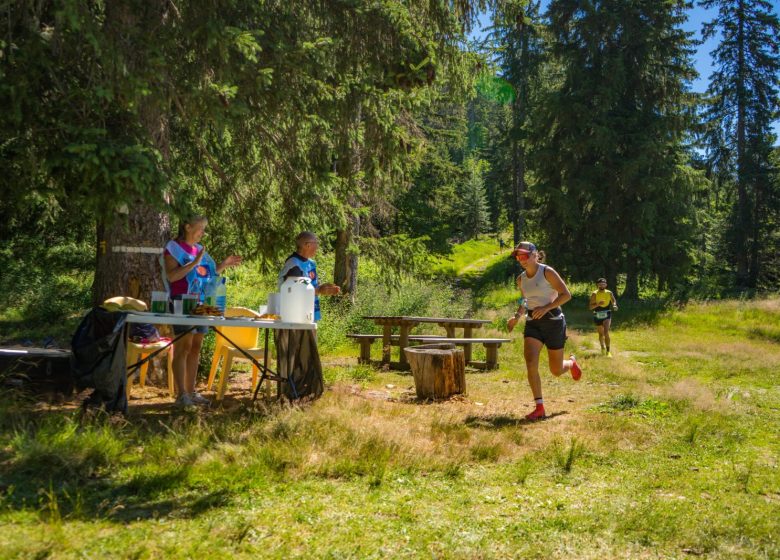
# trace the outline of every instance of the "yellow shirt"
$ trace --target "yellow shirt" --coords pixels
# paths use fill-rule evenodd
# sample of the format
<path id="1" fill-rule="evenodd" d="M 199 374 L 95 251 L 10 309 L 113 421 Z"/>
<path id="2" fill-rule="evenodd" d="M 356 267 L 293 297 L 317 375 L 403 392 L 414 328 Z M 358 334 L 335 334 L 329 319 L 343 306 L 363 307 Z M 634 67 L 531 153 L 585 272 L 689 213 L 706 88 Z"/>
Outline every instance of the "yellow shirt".
<path id="1" fill-rule="evenodd" d="M 606 289 L 602 291 L 598 290 L 593 291 L 591 295 L 591 302 L 594 303 L 597 308 L 607 308 L 611 307 L 612 297 L 612 292 Z"/>

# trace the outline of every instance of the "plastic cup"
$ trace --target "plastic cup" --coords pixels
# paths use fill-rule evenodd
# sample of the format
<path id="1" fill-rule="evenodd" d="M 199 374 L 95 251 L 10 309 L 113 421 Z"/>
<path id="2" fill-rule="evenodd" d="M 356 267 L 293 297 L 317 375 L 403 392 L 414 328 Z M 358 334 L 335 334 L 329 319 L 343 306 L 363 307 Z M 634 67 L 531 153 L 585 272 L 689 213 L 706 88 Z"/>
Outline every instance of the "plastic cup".
<path id="1" fill-rule="evenodd" d="M 183 315 L 183 300 L 179 299 L 177 299 L 173 301 L 173 313 L 176 315 Z"/>
<path id="2" fill-rule="evenodd" d="M 267 313 L 268 312 L 267 309 L 268 309 L 267 305 L 260 305 L 258 308 L 258 313 L 261 315 L 263 315 Z"/>
<path id="3" fill-rule="evenodd" d="M 278 315 L 280 306 L 279 304 L 280 298 L 280 294 L 281 293 L 278 292 L 269 294 L 268 298 L 267 307 L 267 313 L 274 314 Z"/>
<path id="4" fill-rule="evenodd" d="M 188 315 L 192 313 L 196 306 L 197 308 L 198 300 L 198 296 L 196 295 L 187 294 L 182 296 L 183 308 L 183 313 Z"/>
<path id="5" fill-rule="evenodd" d="M 151 299 L 151 313 L 166 313 L 168 305 L 168 296 L 167 292 L 163 292 L 153 291 Z"/>

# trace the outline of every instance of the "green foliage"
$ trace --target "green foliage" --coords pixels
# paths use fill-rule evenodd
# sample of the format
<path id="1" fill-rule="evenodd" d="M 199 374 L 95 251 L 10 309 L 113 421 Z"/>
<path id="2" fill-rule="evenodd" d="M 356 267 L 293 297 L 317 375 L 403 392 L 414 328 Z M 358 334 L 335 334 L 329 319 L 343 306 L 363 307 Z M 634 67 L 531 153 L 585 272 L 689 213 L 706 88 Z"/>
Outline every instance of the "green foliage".
<path id="1" fill-rule="evenodd" d="M 780 21 L 771 3 L 761 0 L 734 1 L 730 0 L 704 0 L 699 3 L 706 8 L 717 9 L 717 18 L 704 24 L 703 35 L 706 40 L 717 35 L 721 39 L 713 52 L 714 66 L 707 92 L 708 98 L 703 113 L 706 126 L 704 141 L 707 148 L 707 168 L 733 194 L 728 202 L 730 213 L 722 226 L 724 230 L 721 241 L 728 246 L 735 257 L 728 269 L 734 274 L 734 284 L 741 289 L 776 285 L 777 269 L 773 251 L 766 251 L 766 246 L 775 247 L 773 216 L 777 215 L 780 196 L 777 160 L 772 158 L 772 147 L 777 139 L 771 129 L 780 108 L 778 93 L 780 89 L 780 54 L 775 46 L 780 40 Z"/>
<path id="2" fill-rule="evenodd" d="M 685 15 L 685 2 L 652 3 L 615 1 L 592 3 L 589 10 L 573 10 L 569 0 L 550 3 L 551 56 L 560 67 L 560 79 L 551 85 L 534 117 L 534 148 L 531 161 L 537 181 L 533 187 L 534 203 L 546 247 L 566 277 L 580 279 L 605 276 L 614 286 L 618 271 L 627 272 L 626 294 L 637 297 L 640 276 L 656 277 L 663 285 L 687 273 L 691 260 L 691 245 L 696 226 L 692 196 L 706 184 L 701 174 L 689 169 L 684 143 L 691 124 L 693 97 L 686 92 L 686 82 L 693 77 L 691 40 L 680 27 Z"/>
<path id="3" fill-rule="evenodd" d="M 621 394 L 614 397 L 608 401 L 597 406 L 596 410 L 603 413 L 628 412 L 626 413 L 647 417 L 655 417 L 668 416 L 670 409 L 670 404 L 650 398 L 644 399 L 636 395 L 628 394 Z"/>

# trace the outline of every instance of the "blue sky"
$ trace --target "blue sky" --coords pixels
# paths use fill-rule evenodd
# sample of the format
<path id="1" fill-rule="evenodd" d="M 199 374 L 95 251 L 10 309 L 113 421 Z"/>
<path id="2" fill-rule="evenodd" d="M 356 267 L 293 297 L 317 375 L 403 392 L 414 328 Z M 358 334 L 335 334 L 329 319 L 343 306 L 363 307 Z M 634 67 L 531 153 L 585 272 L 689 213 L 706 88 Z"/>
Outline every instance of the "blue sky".
<path id="1" fill-rule="evenodd" d="M 692 84 L 692 90 L 696 92 L 705 92 L 712 69 L 712 59 L 710 55 L 717 45 L 718 37 L 713 37 L 706 42 L 698 46 L 694 59 L 694 64 L 699 76 Z M 689 17 L 684 27 L 687 31 L 695 32 L 694 39 L 701 40 L 701 31 L 703 23 L 712 20 L 717 13 L 715 9 L 707 10 L 697 5 L 688 11 Z M 479 23 L 484 27 L 491 25 L 487 14 L 482 14 L 479 19 Z M 778 138 L 776 145 L 780 140 L 780 123 L 774 123 L 774 133 Z M 778 13 L 780 5 L 780 0 L 773 0 L 772 4 L 774 13 Z M 542 10 L 546 9 L 549 0 L 542 0 Z M 472 35 L 481 36 L 480 29 L 475 29 Z"/>

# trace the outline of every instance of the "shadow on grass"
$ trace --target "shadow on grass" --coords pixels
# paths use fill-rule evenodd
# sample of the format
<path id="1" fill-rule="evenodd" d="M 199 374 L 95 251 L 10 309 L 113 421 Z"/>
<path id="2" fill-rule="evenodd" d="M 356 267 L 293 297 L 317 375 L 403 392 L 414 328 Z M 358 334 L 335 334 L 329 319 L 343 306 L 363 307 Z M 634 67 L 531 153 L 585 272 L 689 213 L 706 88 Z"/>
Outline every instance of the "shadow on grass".
<path id="1" fill-rule="evenodd" d="M 234 434 L 237 424 L 248 424 L 268 415 L 274 407 L 256 409 L 243 402 L 237 402 L 230 410 L 220 409 L 209 412 L 181 413 L 166 402 L 133 407 L 127 418 L 98 414 L 80 416 L 73 403 L 65 407 L 41 409 L 27 400 L 5 397 L 0 402 L 0 417 L 4 433 L 0 437 L 0 511 L 20 511 L 37 512 L 44 518 L 58 517 L 73 520 L 107 519 L 119 523 L 168 515 L 185 518 L 196 517 L 213 508 L 223 507 L 230 502 L 232 494 L 217 483 L 215 487 L 207 488 L 192 478 L 192 470 L 200 457 Z M 178 456 L 177 451 L 190 440 L 191 428 L 199 440 L 197 452 Z M 145 461 L 144 448 L 151 445 L 161 457 L 171 456 L 157 463 Z"/>
<path id="2" fill-rule="evenodd" d="M 499 430 L 510 427 L 514 427 L 533 424 L 541 421 L 539 420 L 529 420 L 523 417 L 518 417 L 503 415 L 496 415 L 492 416 L 467 416 L 463 423 L 468 427 L 473 428 L 479 428 Z M 548 420 L 558 416 L 566 415 L 569 412 L 564 410 L 547 415 L 544 420 Z"/>

